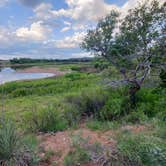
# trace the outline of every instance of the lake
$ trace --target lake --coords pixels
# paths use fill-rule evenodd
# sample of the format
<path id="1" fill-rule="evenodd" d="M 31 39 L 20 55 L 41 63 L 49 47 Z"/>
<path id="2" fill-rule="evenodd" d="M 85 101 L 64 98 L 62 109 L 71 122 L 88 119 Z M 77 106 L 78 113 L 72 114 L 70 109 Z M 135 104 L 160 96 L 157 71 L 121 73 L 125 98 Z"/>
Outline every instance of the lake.
<path id="1" fill-rule="evenodd" d="M 0 84 L 2 84 L 8 82 L 22 80 L 27 80 L 38 79 L 50 77 L 55 76 L 55 74 L 51 73 L 26 73 L 18 72 L 15 70 L 9 67 L 5 67 L 7 68 L 2 68 L 0 72 Z"/>

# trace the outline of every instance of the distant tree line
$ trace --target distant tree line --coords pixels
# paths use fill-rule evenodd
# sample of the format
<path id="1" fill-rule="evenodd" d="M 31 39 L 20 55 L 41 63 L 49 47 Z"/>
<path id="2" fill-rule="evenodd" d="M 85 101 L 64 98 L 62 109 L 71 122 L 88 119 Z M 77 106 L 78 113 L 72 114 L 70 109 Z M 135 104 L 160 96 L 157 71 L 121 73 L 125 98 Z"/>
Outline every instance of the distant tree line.
<path id="1" fill-rule="evenodd" d="M 39 59 L 23 58 L 14 58 L 10 60 L 10 63 L 13 64 L 21 64 L 36 63 L 48 63 L 55 62 L 68 63 L 83 62 L 90 62 L 94 59 L 92 58 L 84 57 L 86 58 L 78 58 L 62 59 Z"/>

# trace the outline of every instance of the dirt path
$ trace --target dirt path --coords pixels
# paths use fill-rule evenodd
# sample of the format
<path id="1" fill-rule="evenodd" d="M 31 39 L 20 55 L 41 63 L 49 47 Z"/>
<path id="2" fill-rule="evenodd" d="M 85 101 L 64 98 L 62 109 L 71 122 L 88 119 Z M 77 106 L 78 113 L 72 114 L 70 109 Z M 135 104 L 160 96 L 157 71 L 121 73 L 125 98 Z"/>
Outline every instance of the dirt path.
<path id="1" fill-rule="evenodd" d="M 72 135 L 81 135 L 81 138 L 87 139 L 88 137 L 88 144 L 93 144 L 97 142 L 101 144 L 103 146 L 111 146 L 112 148 L 116 148 L 116 140 L 114 140 L 117 130 L 110 130 L 105 132 L 99 131 L 93 131 L 89 129 L 85 128 L 81 128 L 83 129 L 68 131 L 60 132 L 49 134 L 42 134 L 42 133 L 38 135 L 38 140 L 40 140 L 40 151 L 41 149 L 39 156 L 44 159 L 41 161 L 40 166 L 52 166 L 52 163 L 56 163 L 56 165 L 61 166 L 63 165 L 63 161 L 65 156 L 68 154 L 72 147 L 72 138 L 71 140 Z M 140 125 L 134 126 L 129 126 L 129 125 L 121 128 L 120 130 L 129 130 L 133 132 L 140 132 L 145 130 L 145 126 Z M 93 162 L 82 166 L 94 166 Z M 52 152 L 52 155 L 48 156 L 47 152 Z M 47 158 L 45 157 L 46 155 L 47 157 Z"/>

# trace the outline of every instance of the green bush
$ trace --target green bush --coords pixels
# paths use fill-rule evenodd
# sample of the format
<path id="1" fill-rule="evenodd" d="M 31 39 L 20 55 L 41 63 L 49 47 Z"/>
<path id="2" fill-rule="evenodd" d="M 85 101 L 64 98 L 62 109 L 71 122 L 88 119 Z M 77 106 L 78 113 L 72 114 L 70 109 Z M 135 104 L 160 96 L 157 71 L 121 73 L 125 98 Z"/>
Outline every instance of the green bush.
<path id="1" fill-rule="evenodd" d="M 114 120 L 118 118 L 122 115 L 121 104 L 122 100 L 120 98 L 118 99 L 119 98 L 112 99 L 112 98 L 108 100 L 103 108 L 103 109 L 100 110 L 100 115 L 101 119 L 106 120 Z"/>
<path id="2" fill-rule="evenodd" d="M 13 90 L 11 94 L 9 94 L 13 97 L 19 97 L 23 96 L 32 95 L 32 91 L 29 87 L 29 90 L 25 89 L 27 88 L 21 88 L 19 89 Z"/>
<path id="3" fill-rule="evenodd" d="M 159 85 L 162 87 L 166 87 L 166 69 L 162 69 L 160 73 L 161 84 Z"/>
<path id="4" fill-rule="evenodd" d="M 75 106 L 71 104 L 64 104 L 64 112 L 63 112 L 65 120 L 67 121 L 69 127 L 70 126 L 76 126 L 79 122 L 81 119 L 81 114 Z"/>
<path id="5" fill-rule="evenodd" d="M 138 124 L 146 121 L 147 119 L 148 121 L 148 118 L 144 113 L 142 110 L 135 110 L 133 111 L 129 114 L 124 117 L 123 116 L 123 120 L 125 120 L 125 122 L 129 123 Z"/>
<path id="6" fill-rule="evenodd" d="M 145 114 L 146 115 L 151 118 L 152 117 L 154 117 L 161 112 L 165 112 L 166 105 L 165 101 L 166 99 L 165 90 L 163 89 L 159 89 L 157 88 L 153 89 L 143 88 L 138 92 L 137 96 L 138 100 L 137 105 L 137 110 L 142 110 Z"/>
<path id="7" fill-rule="evenodd" d="M 63 114 L 56 110 L 57 109 L 50 106 L 47 108 L 43 109 L 36 111 L 38 110 L 34 110 L 24 115 L 23 119 L 23 123 L 27 124 L 25 125 L 27 126 L 25 127 L 31 131 L 35 131 L 46 132 L 53 131 L 53 132 L 57 131 L 61 131 L 67 128 L 67 123 L 65 118 L 64 120 Z"/>
<path id="8" fill-rule="evenodd" d="M 73 66 L 72 65 L 71 70 L 80 72 L 81 70 L 81 66 Z"/>
<path id="9" fill-rule="evenodd" d="M 90 89 L 86 89 L 79 94 L 70 95 L 66 96 L 65 100 L 67 103 L 72 105 L 78 112 L 81 116 L 98 116 L 100 109 L 102 109 L 105 104 L 106 99 L 107 101 L 107 96 L 108 96 L 106 92 L 100 89 L 88 90 Z"/>
<path id="10" fill-rule="evenodd" d="M 69 73 L 71 74 L 66 74 L 65 77 L 73 81 L 76 80 L 80 79 L 82 76 L 80 73 Z"/>

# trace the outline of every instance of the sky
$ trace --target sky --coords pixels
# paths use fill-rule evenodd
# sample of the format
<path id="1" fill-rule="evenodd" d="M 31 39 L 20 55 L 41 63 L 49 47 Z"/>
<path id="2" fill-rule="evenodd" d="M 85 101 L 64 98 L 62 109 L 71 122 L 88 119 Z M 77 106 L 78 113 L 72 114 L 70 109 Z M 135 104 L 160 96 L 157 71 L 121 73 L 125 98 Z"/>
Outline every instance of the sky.
<path id="1" fill-rule="evenodd" d="M 0 59 L 11 59 L 16 57 L 19 58 L 23 57 L 28 58 L 37 58 L 58 59 L 75 58 L 79 58 L 93 55 L 84 51 L 79 48 L 79 46 L 85 35 L 88 29 L 94 28 L 98 21 L 100 19 L 108 14 L 112 10 L 118 10 L 125 14 L 127 10 L 135 6 L 138 0 L 0 0 Z"/>

